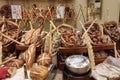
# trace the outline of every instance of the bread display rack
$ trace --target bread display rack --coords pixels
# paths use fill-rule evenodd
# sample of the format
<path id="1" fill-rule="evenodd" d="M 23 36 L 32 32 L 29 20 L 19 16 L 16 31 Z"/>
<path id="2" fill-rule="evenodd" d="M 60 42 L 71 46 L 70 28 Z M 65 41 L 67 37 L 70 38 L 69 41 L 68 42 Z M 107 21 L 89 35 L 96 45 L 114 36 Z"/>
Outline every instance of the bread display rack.
<path id="1" fill-rule="evenodd" d="M 65 58 L 66 58 L 71 55 L 76 54 L 85 54 L 86 56 L 87 51 L 88 53 L 87 47 L 76 47 L 70 48 L 60 47 L 57 55 L 58 61 L 57 60 L 57 65 L 59 69 L 63 69 L 64 67 L 65 62 L 64 64 Z M 104 44 L 93 46 L 93 50 L 95 51 L 108 50 L 113 50 L 114 48 L 114 43 L 110 43 L 108 44 Z M 97 64 L 102 62 L 106 59 L 104 58 L 99 59 L 95 60 L 95 64 Z"/>

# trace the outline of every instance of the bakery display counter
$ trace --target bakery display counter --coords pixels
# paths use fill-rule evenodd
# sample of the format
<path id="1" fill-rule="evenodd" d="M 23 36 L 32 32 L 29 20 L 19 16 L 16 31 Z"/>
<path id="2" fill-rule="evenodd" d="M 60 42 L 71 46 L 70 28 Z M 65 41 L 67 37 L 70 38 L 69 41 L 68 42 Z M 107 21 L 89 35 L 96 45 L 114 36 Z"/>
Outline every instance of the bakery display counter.
<path id="1" fill-rule="evenodd" d="M 74 47 L 72 48 L 60 47 L 58 53 L 57 52 L 57 57 L 58 61 L 57 62 L 58 68 L 63 70 L 63 69 L 65 65 L 65 63 L 64 62 L 67 57 L 71 55 L 78 54 L 87 55 L 88 49 L 87 51 L 87 47 Z M 93 50 L 94 52 L 99 51 L 109 50 L 113 50 L 114 48 L 114 44 L 112 43 L 108 43 L 110 44 L 104 44 L 93 46 Z M 102 62 L 106 59 L 107 56 L 106 56 L 99 58 L 95 59 L 95 63 L 96 65 Z"/>

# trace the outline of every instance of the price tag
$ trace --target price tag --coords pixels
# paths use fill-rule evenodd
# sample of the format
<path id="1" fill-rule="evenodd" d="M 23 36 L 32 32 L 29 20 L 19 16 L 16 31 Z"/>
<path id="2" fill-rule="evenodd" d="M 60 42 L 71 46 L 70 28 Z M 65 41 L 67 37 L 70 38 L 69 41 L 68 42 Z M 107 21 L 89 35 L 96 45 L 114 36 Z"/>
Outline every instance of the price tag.
<path id="1" fill-rule="evenodd" d="M 22 19 L 22 18 L 21 5 L 11 5 L 12 18 L 13 19 Z"/>
<path id="2" fill-rule="evenodd" d="M 57 19 L 62 18 L 63 19 L 64 18 L 65 8 L 64 6 L 60 5 L 58 5 L 57 8 L 56 12 L 57 10 L 56 14 L 57 13 L 56 17 Z"/>

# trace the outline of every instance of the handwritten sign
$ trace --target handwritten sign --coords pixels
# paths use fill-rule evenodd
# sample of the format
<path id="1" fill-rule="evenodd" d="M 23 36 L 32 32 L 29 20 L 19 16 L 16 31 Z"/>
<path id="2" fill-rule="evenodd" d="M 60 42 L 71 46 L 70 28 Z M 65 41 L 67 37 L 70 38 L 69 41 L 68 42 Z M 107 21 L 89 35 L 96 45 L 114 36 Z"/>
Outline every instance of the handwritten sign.
<path id="1" fill-rule="evenodd" d="M 21 5 L 11 5 L 12 18 L 13 19 L 22 19 L 22 18 Z"/>

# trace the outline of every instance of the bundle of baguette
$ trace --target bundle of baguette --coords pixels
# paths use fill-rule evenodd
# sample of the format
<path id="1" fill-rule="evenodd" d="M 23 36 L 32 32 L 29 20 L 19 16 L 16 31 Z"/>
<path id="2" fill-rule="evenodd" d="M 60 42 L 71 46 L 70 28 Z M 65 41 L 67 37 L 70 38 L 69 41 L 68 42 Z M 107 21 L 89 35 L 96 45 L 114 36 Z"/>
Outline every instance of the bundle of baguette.
<path id="1" fill-rule="evenodd" d="M 52 62 L 52 55 L 51 57 L 52 51 L 51 52 L 52 44 L 52 34 L 55 30 L 54 28 L 52 31 L 52 27 L 50 24 L 50 32 L 46 35 L 45 39 L 44 52 L 43 52 L 38 56 L 37 60 L 38 66 L 35 66 L 30 69 L 30 76 L 32 79 L 33 80 L 44 80 L 48 74 L 48 68 Z"/>
<path id="2" fill-rule="evenodd" d="M 45 44 L 44 48 L 44 52 L 39 55 L 37 59 L 38 66 L 39 65 L 47 66 L 48 67 L 51 63 L 52 62 L 51 55 L 51 50 L 50 52 L 51 48 L 50 50 L 51 46 L 51 43 L 53 43 L 49 41 L 51 41 L 51 36 L 49 32 L 46 36 Z"/>
<path id="3" fill-rule="evenodd" d="M 44 52 L 41 54 L 39 56 L 37 60 L 37 62 L 39 65 L 43 65 L 48 67 L 48 65 L 49 67 L 52 62 L 52 47 L 54 42 L 51 40 L 53 40 L 53 36 L 52 36 L 54 32 L 58 31 L 56 29 L 56 27 L 52 21 L 50 21 L 51 25 L 50 23 L 50 31 L 46 36 L 45 44 L 44 48 Z"/>
<path id="4" fill-rule="evenodd" d="M 43 27 L 44 26 L 40 26 L 39 28 L 35 30 L 36 29 L 31 28 L 31 30 L 30 30 L 23 35 L 22 36 L 21 42 L 25 44 L 25 45 L 29 45 L 33 43 L 36 43 L 40 41 L 39 38 L 40 37 L 42 37 L 40 35 L 42 31 Z"/>
<path id="5" fill-rule="evenodd" d="M 55 56 L 56 55 L 58 51 L 60 46 L 61 46 L 61 35 L 57 32 L 55 32 L 51 35 L 53 35 L 52 42 L 53 40 L 52 48 L 51 52 L 52 50 L 52 56 Z M 54 61 L 56 61 L 55 59 Z"/>

